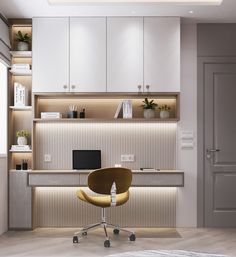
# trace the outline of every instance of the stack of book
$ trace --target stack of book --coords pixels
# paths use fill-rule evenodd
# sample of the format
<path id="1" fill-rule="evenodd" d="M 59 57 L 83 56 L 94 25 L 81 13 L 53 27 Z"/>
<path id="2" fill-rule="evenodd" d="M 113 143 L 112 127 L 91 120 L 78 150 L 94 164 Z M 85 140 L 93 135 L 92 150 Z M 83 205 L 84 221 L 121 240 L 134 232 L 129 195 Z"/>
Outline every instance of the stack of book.
<path id="1" fill-rule="evenodd" d="M 11 147 L 11 151 L 30 151 L 31 149 L 29 145 L 12 145 Z"/>
<path id="2" fill-rule="evenodd" d="M 116 112 L 114 116 L 114 118 L 122 118 L 127 119 L 132 118 L 132 101 L 130 100 L 123 100 L 118 106 Z"/>
<path id="3" fill-rule="evenodd" d="M 41 112 L 41 119 L 58 119 L 62 118 L 62 114 L 59 112 Z"/>
<path id="4" fill-rule="evenodd" d="M 24 64 L 19 63 L 15 64 L 12 64 L 11 68 L 11 72 L 14 73 L 29 73 L 31 71 L 30 68 L 30 64 Z"/>
<path id="5" fill-rule="evenodd" d="M 26 87 L 21 84 L 17 82 L 14 82 L 14 106 L 27 106 L 28 104 L 28 91 Z"/>

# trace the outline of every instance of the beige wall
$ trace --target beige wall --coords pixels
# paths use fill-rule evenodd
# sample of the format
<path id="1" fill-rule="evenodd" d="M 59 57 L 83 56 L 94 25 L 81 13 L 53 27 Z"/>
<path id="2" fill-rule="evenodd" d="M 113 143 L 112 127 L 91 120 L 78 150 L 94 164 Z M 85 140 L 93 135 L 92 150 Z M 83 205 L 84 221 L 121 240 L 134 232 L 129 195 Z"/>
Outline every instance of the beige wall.
<path id="1" fill-rule="evenodd" d="M 7 216 L 8 211 L 7 200 L 8 202 L 7 193 L 7 187 L 8 183 L 7 178 L 7 158 L 5 157 L 1 157 L 0 155 L 0 235 L 6 231 L 7 231 L 8 226 L 7 223 Z"/>
<path id="2" fill-rule="evenodd" d="M 182 24 L 181 29 L 181 87 L 180 110 L 181 118 L 178 124 L 178 149 L 177 154 L 178 168 L 184 170 L 185 174 L 185 184 L 184 188 L 179 188 L 177 194 L 177 219 L 176 221 L 177 227 L 197 227 L 197 37 L 196 24 Z M 181 149 L 180 142 L 180 130 L 193 131 L 194 135 L 194 149 Z"/>

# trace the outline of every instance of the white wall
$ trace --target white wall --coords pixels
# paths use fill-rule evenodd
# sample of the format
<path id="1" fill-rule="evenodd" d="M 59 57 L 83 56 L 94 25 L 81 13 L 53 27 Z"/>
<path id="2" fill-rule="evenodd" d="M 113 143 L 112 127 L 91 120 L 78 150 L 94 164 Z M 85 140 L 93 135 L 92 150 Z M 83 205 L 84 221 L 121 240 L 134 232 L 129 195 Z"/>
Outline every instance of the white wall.
<path id="1" fill-rule="evenodd" d="M 180 130 L 193 131 L 194 135 L 194 149 L 181 149 L 180 144 L 180 138 L 178 140 L 178 168 L 183 170 L 185 173 L 185 184 L 184 188 L 179 188 L 177 195 L 177 219 L 176 221 L 177 227 L 197 227 L 197 29 L 196 24 L 183 24 L 181 27 L 181 86 L 180 109 L 181 117 L 178 126 L 178 135 L 180 136 Z"/>
<path id="2" fill-rule="evenodd" d="M 7 160 L 6 156 L 7 152 L 7 69 L 0 61 L 0 93 L 1 91 L 0 98 L 0 129 L 1 133 L 0 142 L 0 235 L 6 231 L 8 226 L 7 223 L 7 212 L 8 208 L 7 203 L 8 200 L 7 195 L 7 183 L 8 185 L 7 176 Z"/>

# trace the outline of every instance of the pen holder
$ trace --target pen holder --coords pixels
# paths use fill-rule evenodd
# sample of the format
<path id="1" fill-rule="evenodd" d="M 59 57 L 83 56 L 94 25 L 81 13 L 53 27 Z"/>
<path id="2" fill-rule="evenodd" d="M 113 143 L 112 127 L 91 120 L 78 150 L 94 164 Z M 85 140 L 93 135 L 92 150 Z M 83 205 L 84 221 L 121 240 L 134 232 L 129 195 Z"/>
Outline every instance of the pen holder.
<path id="1" fill-rule="evenodd" d="M 84 112 L 80 112 L 80 118 L 85 118 L 85 112 L 83 111 Z"/>
<path id="2" fill-rule="evenodd" d="M 67 115 L 68 118 L 77 118 L 77 111 L 69 111 Z"/>

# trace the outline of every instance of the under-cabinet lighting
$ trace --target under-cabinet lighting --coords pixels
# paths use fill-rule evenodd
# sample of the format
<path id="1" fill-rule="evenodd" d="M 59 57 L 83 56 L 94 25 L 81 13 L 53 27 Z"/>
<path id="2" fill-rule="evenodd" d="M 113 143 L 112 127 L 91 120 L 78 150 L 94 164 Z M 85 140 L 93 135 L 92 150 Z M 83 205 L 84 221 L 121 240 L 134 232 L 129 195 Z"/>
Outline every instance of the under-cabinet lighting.
<path id="1" fill-rule="evenodd" d="M 205 5 L 219 5 L 224 1 L 222 0 L 48 0 L 49 4 L 54 5 L 71 5 L 83 3 L 135 3 L 139 2 L 146 3 L 152 3 L 171 4 L 186 4 Z"/>

